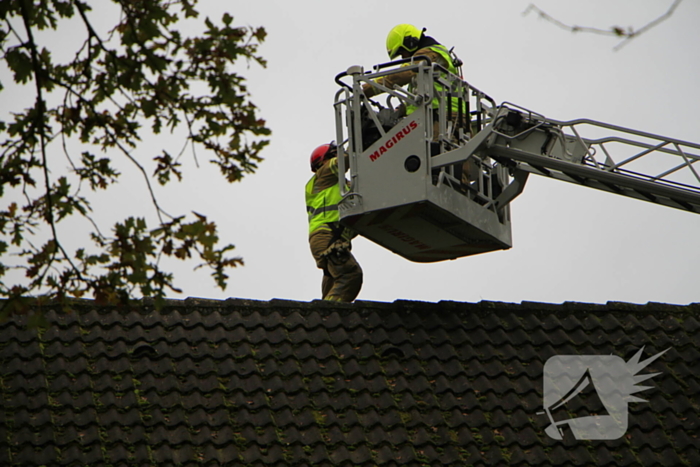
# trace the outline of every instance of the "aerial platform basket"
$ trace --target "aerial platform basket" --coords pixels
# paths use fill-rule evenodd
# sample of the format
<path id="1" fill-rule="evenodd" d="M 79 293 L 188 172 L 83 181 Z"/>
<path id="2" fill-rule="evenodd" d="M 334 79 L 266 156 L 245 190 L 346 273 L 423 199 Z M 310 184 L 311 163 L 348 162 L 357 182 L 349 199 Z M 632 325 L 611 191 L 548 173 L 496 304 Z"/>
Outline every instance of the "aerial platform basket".
<path id="1" fill-rule="evenodd" d="M 343 199 L 339 206 L 341 222 L 372 241 L 412 261 L 432 262 L 506 249 L 512 246 L 509 201 L 522 190 L 527 174 L 513 178 L 506 167 L 487 157 L 472 153 L 465 161 L 437 168 L 433 163 L 436 156 L 447 154 L 467 144 L 486 122 L 495 106 L 488 97 L 438 65 L 409 59 L 376 66 L 374 73 L 366 73 L 359 67 L 353 67 L 335 78 L 342 88 L 336 95 L 335 105 L 340 175 L 345 171 L 349 183 L 342 190 Z M 388 89 L 377 78 L 414 69 L 416 76 L 410 91 L 397 87 Z M 361 89 L 365 82 L 380 89 L 388 96 L 385 107 L 367 99 Z M 404 106 L 415 106 L 416 110 L 404 117 L 401 111 Z M 459 102 L 458 112 L 450 104 L 453 98 Z M 352 77 L 352 85 L 342 80 L 348 77 Z M 394 99 L 400 104 L 393 108 Z"/>
<path id="2" fill-rule="evenodd" d="M 491 98 L 425 57 L 416 57 L 375 66 L 373 72 L 366 72 L 360 67 L 352 67 L 335 78 L 341 89 L 336 93 L 335 110 L 342 200 L 339 206 L 341 222 L 367 238 L 412 261 L 433 262 L 510 248 L 512 244 L 510 202 L 522 192 L 530 173 L 690 212 L 700 213 L 700 145 L 685 141 L 587 119 L 557 121 L 507 102 L 497 106 Z M 415 76 L 409 89 L 385 86 L 382 78 L 409 71 Z M 386 107 L 367 98 L 362 85 L 375 87 L 387 95 Z M 604 135 L 593 139 L 581 137 L 582 130 Z"/>

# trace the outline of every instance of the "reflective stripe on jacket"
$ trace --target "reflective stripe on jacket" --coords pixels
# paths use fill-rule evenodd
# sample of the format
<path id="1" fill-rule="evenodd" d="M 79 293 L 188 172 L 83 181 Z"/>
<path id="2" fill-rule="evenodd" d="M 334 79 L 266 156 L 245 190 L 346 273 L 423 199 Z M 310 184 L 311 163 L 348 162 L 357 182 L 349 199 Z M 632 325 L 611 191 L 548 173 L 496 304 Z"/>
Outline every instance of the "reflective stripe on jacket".
<path id="1" fill-rule="evenodd" d="M 339 222 L 340 218 L 338 209 L 338 205 L 342 199 L 338 183 L 327 188 L 317 193 L 314 193 L 314 186 L 317 176 L 313 176 L 306 185 L 306 203 L 309 225 L 309 234 L 321 228 L 332 230 L 325 224 L 335 223 Z"/>
<path id="2" fill-rule="evenodd" d="M 447 48 L 440 44 L 425 47 L 428 49 L 440 55 L 446 61 L 448 71 L 458 76 L 458 71 L 455 66 Z M 451 102 L 452 112 L 456 115 L 459 110 L 459 100 L 452 97 Z M 406 114 L 409 115 L 416 110 L 417 107 L 412 105 L 406 105 Z M 436 82 L 434 83 L 435 93 L 442 92 L 443 86 Z M 435 109 L 439 108 L 439 101 L 436 96 L 432 101 L 432 108 Z"/>

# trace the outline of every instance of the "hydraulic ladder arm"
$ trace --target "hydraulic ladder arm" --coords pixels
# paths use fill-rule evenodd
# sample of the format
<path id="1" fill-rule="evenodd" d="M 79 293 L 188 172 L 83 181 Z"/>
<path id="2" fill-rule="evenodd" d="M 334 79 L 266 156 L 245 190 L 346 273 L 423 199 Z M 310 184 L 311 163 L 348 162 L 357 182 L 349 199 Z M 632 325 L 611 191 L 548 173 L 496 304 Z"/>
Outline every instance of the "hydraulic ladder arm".
<path id="1" fill-rule="evenodd" d="M 506 102 L 497 108 L 494 119 L 479 135 L 478 144 L 464 146 L 434 158 L 434 167 L 441 167 L 469 157 L 469 152 L 481 151 L 515 169 L 683 210 L 700 214 L 700 176 L 695 164 L 700 160 L 700 145 L 693 143 L 587 119 L 564 121 L 553 120 Z M 585 138 L 580 135 L 585 131 L 598 133 L 604 136 L 596 138 Z"/>

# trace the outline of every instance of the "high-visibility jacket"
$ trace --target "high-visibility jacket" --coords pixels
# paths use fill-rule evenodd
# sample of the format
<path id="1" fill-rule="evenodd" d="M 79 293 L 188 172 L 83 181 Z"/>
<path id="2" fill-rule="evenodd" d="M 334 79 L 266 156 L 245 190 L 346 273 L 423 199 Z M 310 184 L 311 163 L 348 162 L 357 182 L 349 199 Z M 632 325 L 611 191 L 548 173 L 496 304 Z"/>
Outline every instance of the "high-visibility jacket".
<path id="1" fill-rule="evenodd" d="M 447 48 L 440 44 L 437 44 L 426 47 L 426 48 L 440 55 L 446 62 L 448 64 L 447 69 L 453 74 L 458 75 L 458 71 L 455 66 Z M 451 105 L 453 114 L 456 115 L 459 111 L 459 100 L 456 98 L 451 98 Z M 417 107 L 412 105 L 406 105 L 406 114 L 409 115 L 416 110 Z M 434 85 L 436 93 L 441 92 L 444 87 L 435 81 Z M 432 101 L 432 108 L 435 109 L 439 108 L 439 101 L 436 96 Z M 412 91 L 412 86 L 409 86 L 409 91 Z M 464 103 L 463 105 L 463 112 L 464 110 Z"/>
<path id="2" fill-rule="evenodd" d="M 340 218 L 338 209 L 338 205 L 342 199 L 339 187 L 338 178 L 338 162 L 336 157 L 327 161 L 306 184 L 306 202 L 309 225 L 309 234 L 321 229 L 328 230 L 334 230 L 338 224 Z M 318 192 L 314 192 L 315 186 L 320 176 L 322 179 L 320 185 L 328 187 Z"/>
<path id="3" fill-rule="evenodd" d="M 310 234 L 321 228 L 332 230 L 326 225 L 339 222 L 340 218 L 338 209 L 338 205 L 342 198 L 340 192 L 339 185 L 336 184 L 317 193 L 313 193 L 315 178 L 314 176 L 306 185 L 306 201 L 309 225 L 309 234 Z"/>

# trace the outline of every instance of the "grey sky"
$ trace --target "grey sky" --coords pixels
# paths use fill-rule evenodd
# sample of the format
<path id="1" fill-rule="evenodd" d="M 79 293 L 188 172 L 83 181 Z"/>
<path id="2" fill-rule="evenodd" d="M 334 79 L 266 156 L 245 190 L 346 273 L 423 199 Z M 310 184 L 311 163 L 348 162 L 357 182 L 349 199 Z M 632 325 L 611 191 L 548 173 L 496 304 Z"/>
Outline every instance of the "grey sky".
<path id="1" fill-rule="evenodd" d="M 166 210 L 185 212 L 195 210 L 218 220 L 223 243 L 233 242 L 247 266 L 230 271 L 230 287 L 222 293 L 203 270 L 191 272 L 192 264 L 178 265 L 177 284 L 185 290 L 182 296 L 310 300 L 319 297 L 321 272 L 317 270 L 308 250 L 303 188 L 310 175 L 307 158 L 315 147 L 334 138 L 333 97 L 337 89 L 332 77 L 352 65 L 370 66 L 387 60 L 383 42 L 390 27 L 404 22 L 427 28 L 427 34 L 455 50 L 464 62 L 464 78 L 499 102 L 508 101 L 561 121 L 584 117 L 699 143 L 700 93 L 697 89 L 700 2 L 684 1 L 671 19 L 614 52 L 615 38 L 566 32 L 534 15 L 521 16 L 530 2 L 520 0 L 415 2 L 281 0 L 249 2 L 200 1 L 200 9 L 216 20 L 227 10 L 234 18 L 234 24 L 264 25 L 269 34 L 259 53 L 268 60 L 268 68 L 239 66 L 248 80 L 252 99 L 274 133 L 258 173 L 235 185 L 226 184 L 201 150 L 197 155 L 202 169 L 188 173 L 184 182 L 160 191 Z M 354 243 L 354 254 L 364 269 L 365 283 L 358 299 L 383 301 L 410 300 L 589 302 L 623 301 L 637 303 L 653 301 L 682 304 L 699 301 L 696 273 L 700 255 L 695 238 L 700 234 L 700 216 L 532 175 L 523 194 L 512 203 L 513 249 L 437 264 L 414 264 L 360 237 Z M 566 23 L 606 28 L 614 25 L 640 27 L 663 13 L 672 2 L 653 0 L 581 1 L 541 0 L 536 5 Z M 128 215 L 153 215 L 135 171 L 123 166 L 128 187 L 115 195 L 103 196 L 98 215 L 110 224 Z M 151 159 L 168 139 L 144 141 L 143 158 Z M 192 155 L 186 155 L 183 162 L 187 169 L 195 167 Z"/>

